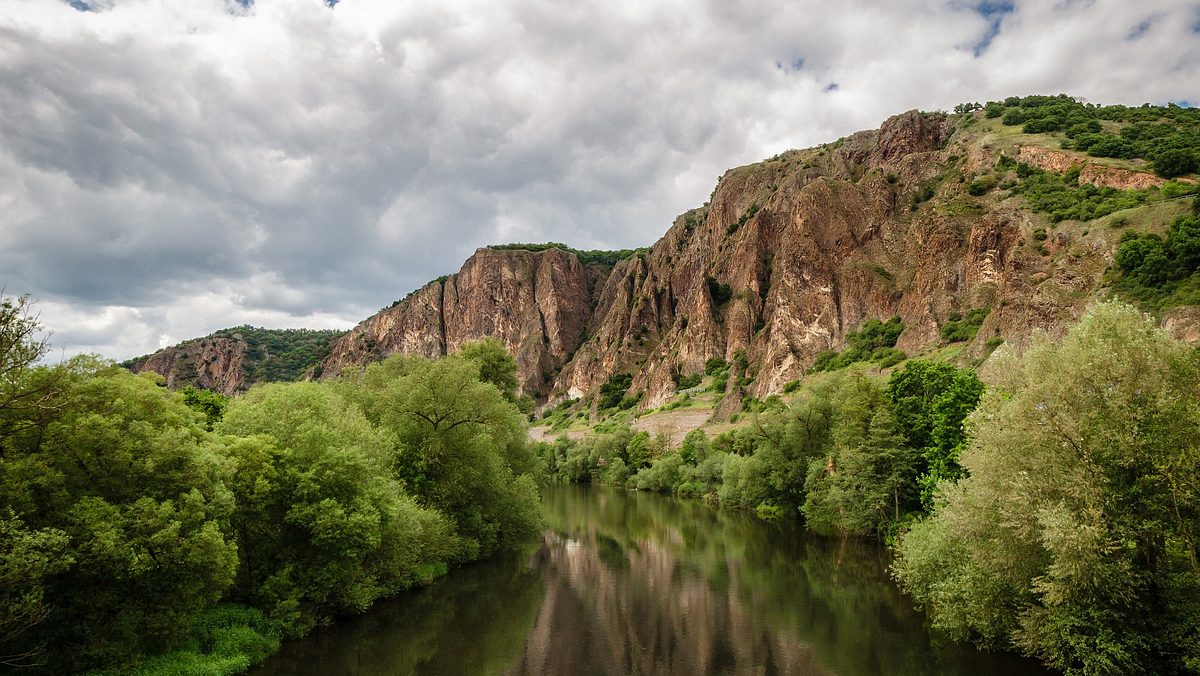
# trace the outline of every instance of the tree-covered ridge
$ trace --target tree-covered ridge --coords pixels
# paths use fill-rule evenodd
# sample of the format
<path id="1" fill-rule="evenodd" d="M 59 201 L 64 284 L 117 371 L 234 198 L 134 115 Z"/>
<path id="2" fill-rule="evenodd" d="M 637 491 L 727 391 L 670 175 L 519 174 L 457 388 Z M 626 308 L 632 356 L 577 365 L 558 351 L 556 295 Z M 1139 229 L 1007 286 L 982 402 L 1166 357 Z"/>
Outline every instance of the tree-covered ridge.
<path id="1" fill-rule="evenodd" d="M 205 337 L 188 340 L 176 346 L 177 349 L 200 344 L 213 339 L 229 339 L 239 341 L 245 344 L 244 376 L 247 384 L 271 382 L 289 382 L 301 379 L 307 371 L 328 356 L 331 344 L 346 332 L 338 330 L 288 329 L 271 329 L 243 325 L 217 331 Z M 197 372 L 194 364 L 185 364 L 177 382 L 179 386 L 196 385 Z M 125 361 L 121 365 L 127 368 L 134 368 L 144 363 L 148 359 L 149 355 Z"/>
<path id="2" fill-rule="evenodd" d="M 1055 96 L 1039 95 L 1007 98 L 1001 101 L 989 101 L 986 105 L 962 104 L 955 109 L 960 113 L 981 109 L 988 118 L 1000 118 L 1005 125 L 1021 125 L 1024 133 L 1031 134 L 1061 132 L 1067 137 L 1062 147 L 1087 152 L 1090 156 L 1146 160 L 1160 176 L 1167 178 L 1194 173 L 1200 168 L 1200 109 L 1182 107 L 1172 103 L 1165 106 L 1144 105 L 1137 107 L 1118 105 L 1103 106 L 1085 103 L 1062 94 Z M 1105 121 L 1120 127 L 1106 129 Z"/>
<path id="3" fill-rule="evenodd" d="M 557 242 L 548 242 L 546 243 L 514 243 L 490 245 L 486 248 L 498 250 L 521 250 L 533 252 L 545 251 L 551 249 L 559 249 L 573 254 L 585 265 L 596 265 L 611 266 L 620 261 L 648 251 L 647 248 L 626 249 L 618 250 L 579 250 Z"/>
<path id="4" fill-rule="evenodd" d="M 23 301 L 8 301 L 0 318 L 0 599 L 0 662 L 5 668 L 26 665 L 53 673 L 238 674 L 274 651 L 281 637 L 299 636 L 341 614 L 363 611 L 379 598 L 431 580 L 457 565 L 524 543 L 541 529 L 536 463 L 527 446 L 523 415 L 511 400 L 512 362 L 497 358 L 489 344 L 438 360 L 399 356 L 326 382 L 268 383 L 230 400 L 195 389 L 170 391 L 156 374 L 136 374 L 89 356 L 54 367 L 35 365 L 46 346 L 31 340 L 36 325 Z"/>

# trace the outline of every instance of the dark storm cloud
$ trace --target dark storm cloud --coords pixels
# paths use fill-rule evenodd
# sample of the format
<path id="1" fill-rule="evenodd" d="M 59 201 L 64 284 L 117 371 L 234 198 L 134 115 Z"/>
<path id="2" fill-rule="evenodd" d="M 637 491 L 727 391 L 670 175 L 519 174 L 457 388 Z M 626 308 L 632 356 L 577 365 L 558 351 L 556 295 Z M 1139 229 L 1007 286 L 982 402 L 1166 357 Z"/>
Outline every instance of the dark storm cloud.
<path id="1" fill-rule="evenodd" d="M 453 271 L 477 246 L 500 241 L 565 241 L 584 248 L 651 244 L 677 213 L 702 203 L 725 168 L 878 125 L 890 113 L 1015 94 L 1065 91 L 1097 101 L 1134 103 L 1188 98 L 1197 74 L 1196 8 L 1162 0 L 1146 3 L 900 2 L 896 3 L 634 2 L 594 6 L 526 0 L 439 3 L 290 1 L 163 3 L 139 0 L 69 3 L 0 2 L 0 208 L 0 285 L 38 295 L 58 345 L 123 357 L 231 324 L 347 326 L 437 275 Z M 1146 38 L 1126 40 L 1147 18 Z"/>

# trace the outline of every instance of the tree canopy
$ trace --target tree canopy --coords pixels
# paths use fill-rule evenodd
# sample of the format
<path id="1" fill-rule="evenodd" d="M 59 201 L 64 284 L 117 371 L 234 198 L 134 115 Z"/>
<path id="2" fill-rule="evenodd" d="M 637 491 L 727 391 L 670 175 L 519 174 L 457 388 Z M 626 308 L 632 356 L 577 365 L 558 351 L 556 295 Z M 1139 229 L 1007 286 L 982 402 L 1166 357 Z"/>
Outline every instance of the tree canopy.
<path id="1" fill-rule="evenodd" d="M 960 461 L 969 474 L 957 483 L 942 483 L 934 513 L 902 539 L 895 568 L 897 579 L 929 611 L 936 626 L 990 645 L 1012 645 L 1068 673 L 1170 673 L 1200 669 L 1200 494 L 1200 369 L 1195 352 L 1174 340 L 1130 306 L 1107 302 L 1092 309 L 1060 342 L 1044 338 L 1022 355 L 1003 353 L 986 372 L 992 386 L 971 418 L 973 433 Z"/>

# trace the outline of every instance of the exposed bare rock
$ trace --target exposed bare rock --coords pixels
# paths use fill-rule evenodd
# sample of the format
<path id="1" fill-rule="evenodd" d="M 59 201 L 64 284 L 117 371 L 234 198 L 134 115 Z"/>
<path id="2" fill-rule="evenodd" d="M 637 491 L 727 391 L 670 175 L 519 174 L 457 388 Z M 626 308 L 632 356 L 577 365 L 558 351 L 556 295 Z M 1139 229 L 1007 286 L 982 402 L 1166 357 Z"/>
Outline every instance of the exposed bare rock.
<path id="1" fill-rule="evenodd" d="M 1194 306 L 1182 306 L 1170 309 L 1161 320 L 1162 327 L 1177 339 L 1194 345 L 1200 343 L 1200 307 Z"/>
<path id="2" fill-rule="evenodd" d="M 872 153 L 872 158 L 876 164 L 882 164 L 914 153 L 927 152 L 940 148 L 953 131 L 953 124 L 945 115 L 937 113 L 923 113 L 914 109 L 885 120 L 878 133 L 878 142 Z"/>
<path id="3" fill-rule="evenodd" d="M 603 276 L 608 270 L 589 270 L 571 253 L 557 248 L 539 252 L 480 248 L 455 275 L 428 284 L 404 300 L 364 321 L 332 345 L 329 356 L 320 366 L 317 373 L 324 377 L 339 373 L 347 366 L 380 360 L 397 352 L 435 357 L 456 351 L 464 342 L 491 335 L 501 339 L 516 358 L 522 391 L 533 396 L 545 397 L 550 380 L 578 348 L 592 311 L 592 291 L 597 275 Z"/>
<path id="4" fill-rule="evenodd" d="M 1109 187 L 1122 190 L 1134 189 L 1139 190 L 1160 186 L 1167 181 L 1150 173 L 1106 166 L 1088 161 L 1084 156 L 1074 155 L 1037 146 L 1024 145 L 1018 149 L 1017 160 L 1049 171 L 1064 172 L 1074 167 L 1080 167 L 1079 181 L 1101 187 Z"/>
<path id="5" fill-rule="evenodd" d="M 191 384 L 227 395 L 231 395 L 248 387 L 244 368 L 246 343 L 233 338 L 216 337 L 202 339 L 163 349 L 130 365 L 130 370 L 136 373 L 151 371 L 163 375 L 168 387 L 175 388 Z"/>
<path id="6" fill-rule="evenodd" d="M 991 313 L 965 354 L 981 358 L 993 336 L 1020 343 L 1037 328 L 1060 333 L 1099 294 L 1117 242 L 1098 236 L 1084 241 L 1063 230 L 1036 244 L 1032 232 L 1045 224 L 1017 198 L 968 196 L 966 179 L 995 165 L 998 149 L 958 133 L 955 117 L 911 111 L 888 119 L 879 130 L 862 132 L 818 148 L 784 153 L 768 161 L 729 170 L 720 180 L 708 204 L 681 215 L 655 245 L 608 268 L 586 267 L 570 252 L 553 249 L 542 252 L 479 250 L 457 274 L 426 286 L 401 303 L 370 318 L 337 342 L 321 369 L 327 375 L 401 351 L 436 357 L 480 336 L 499 336 L 517 356 L 523 390 L 543 401 L 588 397 L 613 375 L 630 373 L 643 408 L 658 406 L 675 394 L 678 376 L 701 372 L 707 359 L 718 356 L 732 362 L 727 395 L 713 416 L 719 420 L 737 411 L 743 396 L 767 396 L 803 374 L 823 350 L 844 348 L 848 334 L 868 320 L 900 316 L 906 327 L 896 347 L 911 354 L 940 344 L 940 329 L 953 312 L 990 307 Z M 1093 164 L 1062 152 L 1024 146 L 1019 159 L 1058 172 L 1082 162 L 1081 180 L 1125 188 L 1161 184 L 1157 176 Z M 1195 334 L 1196 318 L 1170 318 L 1174 330 Z"/>

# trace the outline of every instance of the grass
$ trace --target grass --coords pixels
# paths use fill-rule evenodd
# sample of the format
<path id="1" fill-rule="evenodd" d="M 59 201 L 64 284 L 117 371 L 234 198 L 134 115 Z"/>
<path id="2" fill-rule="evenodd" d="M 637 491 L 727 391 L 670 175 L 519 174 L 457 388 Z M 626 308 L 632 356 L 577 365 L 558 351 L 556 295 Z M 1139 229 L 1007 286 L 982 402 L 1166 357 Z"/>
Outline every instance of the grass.
<path id="1" fill-rule="evenodd" d="M 1065 154 L 1077 159 L 1081 164 L 1086 163 L 1115 168 L 1151 173 L 1146 161 L 1090 156 L 1083 152 L 1061 148 L 1062 141 L 1067 140 L 1065 135 L 1061 132 L 1029 134 L 1023 133 L 1021 125 L 1009 126 L 1001 124 L 1000 118 L 986 119 L 981 117 L 981 122 L 973 127 L 974 133 L 980 133 L 980 143 L 986 146 L 1002 150 L 1006 150 L 1015 145 L 1039 146 Z M 1125 125 L 1117 123 L 1111 123 L 1115 126 L 1113 134 Z"/>

